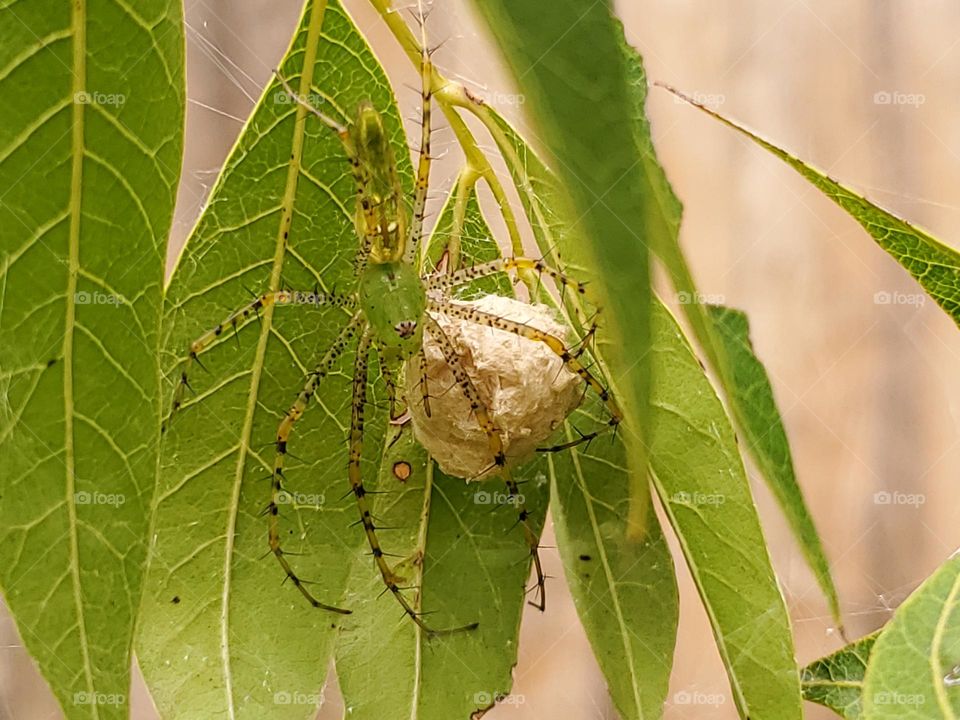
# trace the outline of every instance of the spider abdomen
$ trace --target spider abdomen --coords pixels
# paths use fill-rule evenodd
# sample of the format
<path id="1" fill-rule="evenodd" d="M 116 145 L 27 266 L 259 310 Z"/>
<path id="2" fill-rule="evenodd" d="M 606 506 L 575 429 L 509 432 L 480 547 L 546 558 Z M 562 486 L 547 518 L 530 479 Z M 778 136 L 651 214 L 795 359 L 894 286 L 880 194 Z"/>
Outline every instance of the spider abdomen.
<path id="1" fill-rule="evenodd" d="M 426 306 L 426 296 L 423 283 L 412 265 L 402 262 L 369 264 L 361 275 L 359 290 L 362 310 L 376 340 L 383 348 L 399 353 L 401 358 L 408 358 L 420 350 L 423 336 L 423 317 Z"/>

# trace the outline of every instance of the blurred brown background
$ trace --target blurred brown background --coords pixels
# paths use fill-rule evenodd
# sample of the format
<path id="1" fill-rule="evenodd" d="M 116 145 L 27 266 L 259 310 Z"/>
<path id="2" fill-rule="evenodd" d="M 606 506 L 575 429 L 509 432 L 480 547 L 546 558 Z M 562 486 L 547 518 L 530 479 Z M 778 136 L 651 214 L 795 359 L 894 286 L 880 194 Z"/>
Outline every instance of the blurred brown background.
<path id="1" fill-rule="evenodd" d="M 917 286 L 852 220 L 776 160 L 716 123 L 657 90 L 648 102 L 659 154 L 686 209 L 682 240 L 703 294 L 749 312 L 756 349 L 768 368 L 793 446 L 797 471 L 839 584 L 848 633 L 855 638 L 881 625 L 906 596 L 960 544 L 960 525 L 955 493 L 960 465 L 960 331 L 931 301 L 923 302 Z M 919 0 L 721 0 L 714 2 L 636 0 L 618 3 L 630 39 L 644 56 L 650 78 L 669 82 L 728 113 L 957 248 L 960 210 L 960 4 Z M 300 10 L 299 0 L 186 0 L 188 67 L 187 151 L 172 245 L 181 246 L 246 115 L 285 49 Z M 520 720 L 544 717 L 591 720 L 616 717 L 562 581 L 553 580 L 548 614 L 529 613 L 524 626 L 513 703 L 492 710 L 488 718 Z M 681 569 L 681 631 L 666 718 L 731 719 L 737 717 L 707 621 L 686 571 Z M 510 102 L 511 86 L 465 0 L 439 1 L 427 25 L 432 41 L 446 41 L 436 60 L 447 73 L 467 83 L 523 127 L 522 105 Z M 765 529 L 795 627 L 798 660 L 806 662 L 840 646 L 822 598 L 766 488 L 754 481 Z M 0 617 L 0 719 L 60 718 L 59 710 L 24 651 L 9 617 Z M 416 109 L 415 75 L 363 0 L 346 3 L 392 75 L 407 114 Z M 439 134 L 435 147 L 451 149 L 436 174 L 434 188 L 448 188 L 459 161 L 448 134 Z M 139 680 L 133 692 L 136 718 L 156 717 Z M 920 495 L 915 504 L 883 504 L 882 492 Z M 547 550 L 549 573 L 561 573 L 556 551 Z M 338 718 L 343 710 L 334 702 L 319 717 Z M 809 719 L 835 716 L 808 704 Z M 683 703 L 690 696 L 711 702 Z"/>

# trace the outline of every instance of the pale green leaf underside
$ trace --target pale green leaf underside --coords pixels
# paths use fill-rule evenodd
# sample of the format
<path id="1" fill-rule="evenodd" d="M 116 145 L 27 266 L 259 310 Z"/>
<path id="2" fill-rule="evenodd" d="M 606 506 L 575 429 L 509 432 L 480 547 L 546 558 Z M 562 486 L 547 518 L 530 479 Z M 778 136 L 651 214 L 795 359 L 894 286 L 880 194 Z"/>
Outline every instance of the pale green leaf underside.
<path id="1" fill-rule="evenodd" d="M 436 627 L 478 622 L 480 627 L 468 633 L 429 639 L 404 617 L 390 597 L 380 597 L 383 583 L 368 561 L 355 564 L 349 583 L 356 613 L 345 621 L 336 651 L 337 677 L 352 719 L 376 719 L 401 715 L 422 720 L 466 719 L 510 692 L 517 655 L 519 626 L 529 575 L 529 554 L 512 505 L 498 506 L 476 501 L 506 492 L 498 480 L 472 484 L 446 476 L 428 464 L 424 451 L 412 440 L 408 426 L 398 441 L 389 437 L 380 474 L 381 489 L 391 493 L 374 497 L 374 513 L 384 526 L 398 528 L 385 534 L 388 551 L 399 556 L 399 569 L 410 582 L 422 585 L 424 607 L 434 611 L 426 620 Z M 460 257 L 465 265 L 494 258 L 498 249 L 482 216 L 474 192 L 467 199 Z M 545 457 L 514 471 L 535 524 L 542 524 L 549 492 Z M 441 211 L 430 245 L 428 268 L 439 258 L 452 232 L 453 196 Z M 468 297 L 481 291 L 510 294 L 510 281 L 492 278 L 469 285 L 462 293 Z M 410 479 L 401 485 L 392 474 L 393 463 L 403 459 L 415 469 Z M 423 552 L 422 570 L 412 561 Z M 371 673 L 377 675 L 376 689 L 371 691 Z"/>
<path id="2" fill-rule="evenodd" d="M 651 720 L 661 717 L 673 660 L 678 614 L 678 599 L 673 562 L 658 522 L 652 521 L 642 542 L 628 539 L 626 518 L 630 499 L 625 449 L 621 441 L 602 436 L 587 448 L 580 447 L 552 456 L 552 512 L 565 574 L 580 617 L 619 714 L 625 720 Z M 570 423 L 586 432 L 604 423 L 606 411 L 600 402 L 592 398 L 572 416 Z M 567 426 L 567 438 L 577 437 Z"/>
<path id="3" fill-rule="evenodd" d="M 817 660 L 803 668 L 801 675 L 801 682 L 804 699 L 830 708 L 847 720 L 857 720 L 861 717 L 863 681 L 871 651 L 880 633 L 877 631 L 854 642 L 829 655 Z"/>
<path id="4" fill-rule="evenodd" d="M 721 405 L 675 320 L 659 302 L 653 316 L 652 366 L 655 380 L 651 399 L 653 432 L 649 443 L 655 485 L 676 533 L 714 629 L 718 647 L 730 675 L 733 697 L 743 716 L 756 720 L 800 720 L 801 702 L 789 620 L 770 561 L 732 430 Z"/>
<path id="5" fill-rule="evenodd" d="M 71 3 L 39 0 L 6 4 L 0 15 L 0 94 L 3 110 L 0 141 L 0 422 L 0 584 L 25 643 L 69 718 L 126 718 L 132 633 L 141 591 L 150 506 L 155 482 L 159 404 L 157 349 L 163 270 L 163 243 L 171 221 L 181 161 L 183 108 L 183 39 L 180 3 L 152 0 L 135 4 L 90 0 Z"/>
<path id="6" fill-rule="evenodd" d="M 676 91 L 670 90 L 691 104 L 743 135 L 785 162 L 853 217 L 873 238 L 878 244 L 911 274 L 942 309 L 960 326 L 960 253 L 836 181 L 817 169 L 736 122 L 687 98 Z"/>
<path id="7" fill-rule="evenodd" d="M 863 690 L 863 717 L 867 720 L 954 720 L 960 716 L 960 555 L 955 555 L 943 565 L 916 590 L 898 609 L 876 642 L 870 655 Z"/>
<path id="8" fill-rule="evenodd" d="M 556 161 L 554 170 L 564 189 L 558 214 L 578 229 L 582 242 L 566 245 L 562 251 L 564 260 L 591 284 L 593 299 L 603 306 L 605 328 L 618 339 L 604 350 L 613 385 L 620 394 L 629 459 L 631 491 L 631 532 L 640 535 L 649 501 L 646 451 L 641 436 L 647 431 L 648 361 L 650 298 L 649 257 L 645 218 L 642 158 L 633 140 L 633 124 L 626 67 L 618 43 L 618 29 L 608 0 L 585 5 L 575 0 L 554 0 L 547 14 L 537 0 L 486 0 L 476 2 L 527 100 L 525 106 L 545 148 Z"/>
<path id="9" fill-rule="evenodd" d="M 637 543 L 626 538 L 629 497 L 629 473 L 622 435 L 613 440 L 602 436 L 589 445 L 556 454 L 551 459 L 552 509 L 561 557 L 576 607 L 617 709 L 623 718 L 659 718 L 667 694 L 677 627 L 678 602 L 673 562 L 654 517 L 645 540 Z M 578 230 L 562 220 L 562 193 L 553 174 L 508 123 L 489 109 L 489 127 L 510 171 L 539 247 L 554 263 L 580 278 L 580 265 L 566 262 L 567 249 L 583 243 Z M 587 433 L 607 422 L 607 412 L 592 394 L 586 395 L 584 406 L 572 416 L 567 428 L 567 439 L 574 437 L 570 426 Z M 601 355 L 609 344 L 619 343 L 614 330 L 604 324 L 596 340 Z"/>
<path id="10" fill-rule="evenodd" d="M 661 497 L 666 501 L 677 492 L 709 498 L 722 493 L 725 504 L 690 508 L 682 504 L 670 514 L 713 624 L 732 683 L 755 718 L 799 718 L 800 700 L 789 622 L 769 560 L 733 434 L 723 408 L 672 317 L 657 302 L 654 318 L 654 388 L 652 464 L 661 477 Z M 557 250 L 564 259 L 575 255 L 570 248 L 581 241 L 576 229 L 562 224 L 556 179 L 540 159 L 501 118 L 494 117 L 494 137 L 506 160 L 527 213 L 537 219 L 533 228 L 540 247 L 551 257 Z M 619 711 L 629 718 L 637 709 L 630 673 L 622 661 L 623 645 L 611 614 L 604 619 L 607 625 L 581 611 L 585 627 L 600 661 Z M 663 606 L 653 622 L 646 616 L 627 616 L 628 634 L 646 639 L 651 649 L 672 645 L 675 626 L 666 583 L 659 575 L 665 565 L 649 558 L 649 571 L 641 581 L 650 589 L 660 584 L 659 599 Z M 669 666 L 660 661 L 637 666 L 644 678 L 642 707 L 662 693 L 665 698 Z M 583 595 L 582 579 L 576 571 L 579 554 L 560 546 L 575 597 Z M 557 522 L 569 522 L 563 513 L 565 493 L 578 489 L 574 480 L 566 479 L 559 486 Z M 587 522 L 557 532 L 587 543 L 594 531 Z M 602 354 L 607 344 L 620 342 L 614 331 L 605 323 L 597 339 Z M 598 438 L 590 449 L 606 441 Z"/>
<path id="11" fill-rule="evenodd" d="M 163 717 L 305 718 L 313 715 L 343 616 L 312 608 L 284 578 L 281 568 L 267 552 L 267 519 L 261 514 L 269 499 L 274 436 L 280 419 L 348 317 L 342 309 L 287 306 L 230 336 L 202 357 L 208 373 L 196 369 L 190 381 L 197 393 L 176 417 L 162 449 L 158 512 L 137 655 Z M 334 133 L 291 101 L 276 81 L 269 86 L 239 138 L 168 286 L 162 363 L 166 376 L 164 405 L 168 407 L 179 363 L 192 340 L 250 300 L 249 292 L 263 292 L 279 285 L 300 290 L 353 288 L 353 260 L 358 244 L 352 220 L 355 188 L 342 145 Z M 346 478 L 346 439 L 354 351 L 349 350 L 292 434 L 286 489 L 302 501 L 281 507 L 281 536 L 292 563 L 322 602 L 351 609 L 359 604 L 346 590 L 351 564 L 363 553 L 363 533 L 350 525 L 357 515 Z M 395 148 L 405 188 L 412 187 L 409 157 L 392 92 L 369 48 L 338 4 L 309 3 L 279 72 L 299 90 L 302 75 L 313 78 L 312 97 L 323 97 L 323 110 L 345 122 L 362 100 L 370 100 L 381 113 Z M 375 477 L 383 438 L 383 415 L 371 412 L 362 467 L 366 477 Z M 375 406 L 383 396 L 374 391 L 369 398 Z M 286 217 L 292 220 L 284 243 Z"/>

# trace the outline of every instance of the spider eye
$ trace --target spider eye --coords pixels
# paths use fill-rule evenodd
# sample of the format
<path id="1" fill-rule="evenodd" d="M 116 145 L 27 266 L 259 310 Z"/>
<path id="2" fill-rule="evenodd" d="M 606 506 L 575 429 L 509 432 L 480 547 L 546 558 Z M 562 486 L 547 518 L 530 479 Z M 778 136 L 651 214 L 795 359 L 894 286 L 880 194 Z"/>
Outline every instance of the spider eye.
<path id="1" fill-rule="evenodd" d="M 417 326 L 417 321 L 402 321 L 395 326 L 395 329 L 400 337 L 406 339 L 413 335 Z"/>

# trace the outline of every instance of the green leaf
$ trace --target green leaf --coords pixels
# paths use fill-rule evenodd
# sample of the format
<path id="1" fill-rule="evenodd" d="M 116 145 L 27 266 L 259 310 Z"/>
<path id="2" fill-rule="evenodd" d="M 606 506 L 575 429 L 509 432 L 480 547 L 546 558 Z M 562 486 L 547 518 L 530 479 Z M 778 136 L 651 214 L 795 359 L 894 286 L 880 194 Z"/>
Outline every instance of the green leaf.
<path id="1" fill-rule="evenodd" d="M 517 532 L 514 506 L 492 506 L 485 499 L 504 492 L 496 482 L 473 484 L 441 474 L 406 430 L 402 438 L 385 452 L 380 488 L 390 494 L 378 496 L 374 512 L 385 526 L 399 528 L 385 534 L 390 552 L 398 555 L 396 568 L 410 583 L 421 587 L 423 605 L 435 611 L 427 619 L 436 628 L 477 621 L 476 630 L 430 639 L 401 614 L 392 598 L 382 596 L 383 584 L 367 558 L 356 564 L 350 583 L 356 613 L 345 621 L 336 652 L 338 678 L 351 719 L 394 717 L 400 707 L 406 716 L 422 718 L 468 718 L 510 692 L 517 655 L 519 626 L 529 572 L 528 551 L 521 532 Z M 547 505 L 547 477 L 535 463 L 515 473 L 536 523 L 541 523 Z M 415 471 L 399 490 L 390 468 L 400 460 L 409 462 Z M 375 668 L 376 688 L 371 688 L 371 668 Z"/>
<path id="2" fill-rule="evenodd" d="M 0 433 L 0 583 L 24 642 L 69 718 L 126 718 L 134 619 L 141 597 L 150 510 L 155 484 L 159 421 L 158 334 L 166 236 L 170 226 L 180 169 L 184 97 L 181 3 L 160 0 L 138 3 L 36 0 L 28 3 L 6 3 L 0 15 L 0 94 L 4 110 L 0 138 Z"/>
<path id="3" fill-rule="evenodd" d="M 657 303 L 654 336 L 662 345 L 653 356 L 655 406 L 652 413 L 656 443 L 651 443 L 653 468 L 661 475 L 660 492 L 665 501 L 675 494 L 711 499 L 721 494 L 724 499 L 722 510 L 705 502 L 704 508 L 681 506 L 670 515 L 711 620 L 739 705 L 750 709 L 752 718 L 800 717 L 800 696 L 788 618 L 777 586 L 729 421 L 703 372 L 670 315 Z M 580 240 L 576 228 L 565 227 L 555 206 L 560 195 L 554 175 L 506 122 L 485 106 L 475 110 L 491 132 L 507 162 L 543 253 L 551 255 L 558 250 L 565 258 Z M 626 716 L 636 707 L 624 664 L 604 663 L 606 654 L 624 651 L 610 640 L 618 634 L 615 620 L 608 617 L 606 626 L 587 615 L 582 618 L 605 673 L 619 711 Z M 564 537 L 585 542 L 594 531 L 590 522 L 563 512 L 564 497 L 572 496 L 577 484 L 568 479 L 557 481 L 555 518 L 568 577 L 575 597 L 583 593 L 573 557 L 580 554 L 565 547 Z M 661 633 L 649 645 L 655 649 L 674 634 L 668 597 L 662 594 Z M 628 622 L 636 637 L 649 630 L 646 616 L 637 616 Z M 599 335 L 600 344 L 620 342 L 606 324 Z M 659 687 L 659 674 L 647 675 L 643 688 Z M 658 581 L 652 572 L 638 582 L 654 588 Z M 660 666 L 655 669 L 668 678 L 669 667 Z"/>
<path id="4" fill-rule="evenodd" d="M 268 553 L 266 516 L 276 431 L 282 416 L 348 317 L 341 308 L 297 306 L 271 307 L 234 338 L 228 333 L 201 359 L 207 372 L 194 368 L 190 381 L 195 391 L 167 431 L 163 452 L 148 589 L 138 640 L 138 657 L 160 713 L 167 717 L 305 718 L 313 716 L 343 616 L 309 607 Z M 168 287 L 162 361 L 166 408 L 190 342 L 251 300 L 249 295 L 284 286 L 300 290 L 352 288 L 357 240 L 353 222 L 354 184 L 340 139 L 274 82 L 268 87 L 233 150 Z M 284 547 L 296 569 L 322 602 L 350 609 L 360 604 L 346 589 L 351 567 L 360 558 L 369 563 L 362 531 L 352 526 L 357 510 L 346 479 L 346 443 L 354 349 L 349 349 L 295 429 L 288 446 L 292 459 L 285 472 L 287 492 L 298 502 L 283 504 L 280 519 Z M 310 2 L 279 70 L 298 92 L 344 121 L 364 99 L 382 112 L 407 192 L 413 187 L 409 155 L 391 88 L 368 46 L 338 3 Z M 365 428 L 364 476 L 376 477 L 384 430 L 383 413 L 375 412 Z M 375 405 L 384 399 L 378 388 L 369 399 Z"/>
<path id="5" fill-rule="evenodd" d="M 847 720 L 857 720 L 861 717 L 863 681 L 871 651 L 881 631 L 877 631 L 858 640 L 806 666 L 802 671 L 801 680 L 804 699 L 830 708 Z"/>
<path id="6" fill-rule="evenodd" d="M 668 687 L 677 628 L 678 602 L 674 567 L 659 524 L 654 518 L 643 541 L 628 540 L 629 473 L 622 435 L 600 439 L 592 444 L 549 455 L 553 518 L 566 577 L 580 617 L 619 713 L 625 718 L 660 718 Z M 556 262 L 556 250 L 567 245 L 567 232 L 555 209 L 560 196 L 555 178 L 518 135 L 499 115 L 488 109 L 482 115 L 504 154 L 539 247 Z M 565 427 L 566 436 L 557 441 L 574 440 L 573 426 L 588 432 L 605 424 L 609 413 L 594 393 L 588 393 Z M 465 243 L 478 231 L 466 224 Z M 602 345 L 607 331 L 603 328 Z"/>
<path id="7" fill-rule="evenodd" d="M 865 720 L 884 720 L 888 718 L 899 720 L 954 720 L 960 716 L 960 555 L 954 555 L 917 589 L 898 609 L 878 639 L 871 653 L 864 682 L 863 705 Z"/>
<path id="8" fill-rule="evenodd" d="M 650 452 L 655 485 L 673 526 L 714 629 L 719 651 L 729 673 L 734 700 L 743 717 L 753 720 L 800 719 L 801 702 L 789 620 L 772 568 L 732 429 L 721 404 L 675 320 L 663 306 L 656 303 L 653 318 L 652 370 L 653 376 Z"/>
<path id="9" fill-rule="evenodd" d="M 517 657 L 519 626 L 530 568 L 528 547 L 517 526 L 514 505 L 497 506 L 485 501 L 504 495 L 505 488 L 496 480 L 473 483 L 443 475 L 429 460 L 406 427 L 399 440 L 389 437 L 380 474 L 380 494 L 374 496 L 374 513 L 385 527 L 397 528 L 385 534 L 389 552 L 398 555 L 398 569 L 410 585 L 420 585 L 424 605 L 436 611 L 427 620 L 438 627 L 480 622 L 474 631 L 429 639 L 401 613 L 391 597 L 382 597 L 383 584 L 368 558 L 355 565 L 350 581 L 355 614 L 345 621 L 336 654 L 337 674 L 351 719 L 394 717 L 399 707 L 414 718 L 467 718 L 509 693 Z M 465 265 L 496 258 L 497 250 L 471 184 L 464 199 L 460 251 Z M 547 460 L 543 457 L 514 471 L 535 525 L 542 526 L 548 499 Z M 429 245 L 431 265 L 441 256 L 452 234 L 455 198 L 452 193 L 442 210 Z M 502 276 L 472 283 L 467 292 L 511 293 L 509 281 Z M 414 472 L 402 485 L 393 474 L 394 462 L 409 462 Z M 378 668 L 375 692 L 371 691 L 371 667 Z"/>
<path id="10" fill-rule="evenodd" d="M 650 284 L 642 158 L 634 141 L 627 72 L 618 41 L 619 31 L 607 0 L 586 5 L 575 0 L 556 0 L 547 14 L 537 0 L 490 0 L 475 3 L 487 22 L 531 108 L 531 118 L 556 165 L 557 175 L 570 201 L 554 209 L 571 224 L 580 226 L 583 244 L 565 248 L 567 262 L 596 286 L 598 303 L 604 308 L 605 326 L 618 343 L 610 345 L 604 355 L 625 410 L 631 476 L 631 535 L 641 536 L 648 496 L 647 461 L 643 434 L 647 432 L 646 412 L 650 378 L 648 368 Z"/>
<path id="11" fill-rule="evenodd" d="M 942 309 L 960 326 L 960 253 L 831 178 L 822 172 L 736 122 L 708 108 L 670 87 L 662 86 L 670 92 L 748 138 L 785 162 L 853 217 L 874 239 L 880 247 L 888 253 L 910 273 Z M 882 294 L 878 294 L 878 303 L 883 301 Z"/>
<path id="12" fill-rule="evenodd" d="M 748 318 L 743 312 L 725 307 L 707 305 L 707 309 L 719 339 L 725 370 L 724 374 L 731 410 L 744 437 L 770 487 L 784 511 L 795 536 L 828 599 L 833 617 L 840 618 L 839 602 L 819 535 L 808 512 L 795 476 L 789 444 L 766 370 L 755 354 L 750 340 Z"/>
<path id="13" fill-rule="evenodd" d="M 667 694 L 677 627 L 678 601 L 673 563 L 658 523 L 652 520 L 643 541 L 627 540 L 629 488 L 626 451 L 621 434 L 613 439 L 601 438 L 589 445 L 553 455 L 550 471 L 554 506 L 552 511 L 566 577 L 585 630 L 604 675 L 617 710 L 625 718 L 658 718 Z M 561 216 L 562 193 L 553 174 L 513 128 L 489 106 L 466 105 L 483 120 L 504 157 L 539 248 L 559 268 L 559 253 L 582 242 L 578 230 L 567 225 Z M 570 425 L 588 432 L 606 423 L 608 412 L 591 392 L 586 395 L 584 405 L 574 413 L 567 425 L 567 439 L 572 439 Z M 606 325 L 597 338 L 600 352 L 613 341 Z"/>
<path id="14" fill-rule="evenodd" d="M 645 108 L 648 83 L 640 55 L 622 38 L 622 47 L 628 67 L 634 108 L 633 112 L 636 141 L 644 157 L 649 203 L 646 219 L 652 248 L 667 269 L 683 311 L 706 358 L 717 374 L 733 418 L 765 481 L 773 492 L 796 538 L 826 597 L 835 622 L 843 627 L 838 595 L 823 548 L 795 475 L 788 439 L 764 368 L 751 349 L 746 330 L 747 317 L 719 316 L 703 303 L 679 243 L 679 234 L 682 208 L 657 157 Z M 734 328 L 723 324 L 723 319 L 744 324 L 742 338 L 731 337 L 730 332 Z"/>
<path id="15" fill-rule="evenodd" d="M 613 442 L 601 436 L 587 448 L 579 447 L 551 456 L 552 512 L 565 574 L 580 617 L 620 717 L 629 720 L 660 718 L 668 690 L 678 618 L 678 597 L 673 562 L 658 522 L 652 521 L 642 542 L 628 539 L 626 516 L 630 499 L 625 447 L 619 437 Z M 603 423 L 605 410 L 597 398 L 591 398 L 570 418 L 573 425 L 586 431 Z M 567 425 L 567 439 L 576 438 Z"/>
<path id="16" fill-rule="evenodd" d="M 721 509 L 708 503 L 691 509 L 683 505 L 671 517 L 711 620 L 738 702 L 756 712 L 755 718 L 799 717 L 800 699 L 788 619 L 770 564 L 733 433 L 722 407 L 691 350 L 668 312 L 657 302 L 655 317 L 655 352 L 652 357 L 654 372 L 654 437 L 661 444 L 651 443 L 652 464 L 661 477 L 661 499 L 678 493 L 710 500 L 720 494 L 725 498 Z M 565 257 L 569 246 L 578 241 L 575 230 L 562 227 L 549 200 L 558 196 L 555 178 L 508 124 L 485 108 L 480 112 L 517 180 L 518 193 L 529 214 L 539 219 L 533 230 L 547 255 L 558 249 Z M 612 631 L 584 618 L 585 626 L 601 661 Z M 620 711 L 626 715 L 630 696 L 616 695 L 623 676 L 606 675 Z M 583 540 L 593 532 L 589 524 L 576 523 L 569 531 L 569 537 Z M 667 609 L 661 619 L 663 635 L 652 647 L 658 647 L 665 637 L 673 637 Z M 599 336 L 601 354 L 615 335 L 604 325 Z M 556 510 L 559 538 L 563 538 L 559 524 L 566 517 Z M 575 553 L 560 547 L 567 564 Z M 743 629 L 757 627 L 756 640 Z M 646 617 L 639 617 L 629 623 L 636 628 Z M 598 414 L 585 428 L 595 425 L 603 417 Z M 651 675 L 644 686 L 658 686 Z M 654 575 L 642 581 L 654 587 Z M 568 581 L 579 578 L 568 570 Z M 572 584 L 575 597 L 581 591 Z"/>

